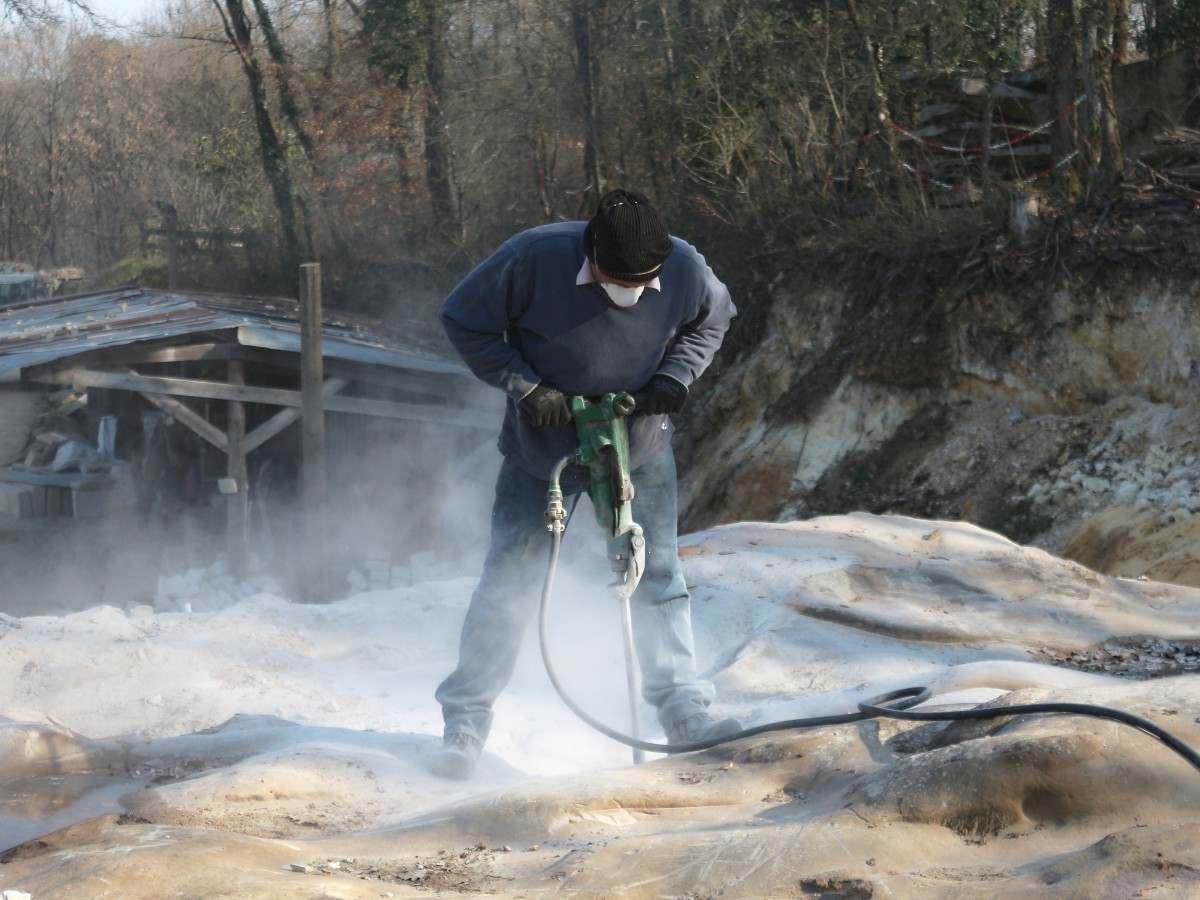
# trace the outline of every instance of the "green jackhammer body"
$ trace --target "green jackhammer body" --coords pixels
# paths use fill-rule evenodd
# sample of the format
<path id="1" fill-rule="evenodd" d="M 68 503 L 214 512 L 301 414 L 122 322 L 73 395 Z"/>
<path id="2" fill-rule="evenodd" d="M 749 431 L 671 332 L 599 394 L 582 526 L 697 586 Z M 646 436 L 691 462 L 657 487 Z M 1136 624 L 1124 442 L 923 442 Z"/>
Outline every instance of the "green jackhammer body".
<path id="1" fill-rule="evenodd" d="M 550 506 L 547 512 L 551 529 L 560 528 L 564 516 L 559 478 L 566 464 L 580 464 L 589 470 L 590 490 L 596 521 L 606 534 L 608 557 L 617 580 L 616 585 L 625 596 L 631 595 L 639 583 L 645 568 L 645 542 L 641 527 L 633 520 L 632 505 L 634 494 L 629 462 L 629 445 L 626 417 L 636 409 L 632 396 L 626 393 L 610 393 L 594 401 L 580 396 L 570 397 L 570 406 L 580 445 L 576 452 L 556 466 L 551 479 Z"/>

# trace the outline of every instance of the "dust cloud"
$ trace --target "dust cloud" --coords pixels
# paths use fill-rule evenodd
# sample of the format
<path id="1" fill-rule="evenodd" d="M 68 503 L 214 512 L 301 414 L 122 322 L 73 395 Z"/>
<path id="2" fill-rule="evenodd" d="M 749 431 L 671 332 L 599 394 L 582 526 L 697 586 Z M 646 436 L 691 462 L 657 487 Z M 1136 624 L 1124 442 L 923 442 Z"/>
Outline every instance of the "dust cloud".
<path id="1" fill-rule="evenodd" d="M 70 510 L 67 489 L 41 488 L 42 508 L 35 517 L 0 517 L 0 565 L 4 573 L 0 611 L 15 616 L 63 614 L 109 603 L 125 610 L 141 605 L 167 610 L 220 606 L 263 591 L 298 598 L 306 553 L 299 428 L 295 424 L 251 452 L 247 459 L 248 504 L 244 523 L 230 525 L 227 508 L 233 499 L 220 491 L 226 472 L 225 455 L 165 415 L 96 392 L 95 412 L 76 400 L 72 415 L 58 413 L 63 404 L 50 395 L 27 437 L 7 449 L 18 468 L 33 464 L 39 471 L 111 473 L 111 481 L 88 510 Z M 500 458 L 495 446 L 500 416 L 498 399 L 468 389 L 459 402 L 477 415 L 470 427 L 327 413 L 326 500 L 318 531 L 328 569 L 329 601 L 363 589 L 402 586 L 421 579 L 455 577 L 478 571 L 485 551 L 494 475 Z M 122 423 L 108 454 L 100 452 L 99 418 L 115 409 Z M 65 444 L 82 447 L 87 460 L 61 469 L 54 455 Z"/>

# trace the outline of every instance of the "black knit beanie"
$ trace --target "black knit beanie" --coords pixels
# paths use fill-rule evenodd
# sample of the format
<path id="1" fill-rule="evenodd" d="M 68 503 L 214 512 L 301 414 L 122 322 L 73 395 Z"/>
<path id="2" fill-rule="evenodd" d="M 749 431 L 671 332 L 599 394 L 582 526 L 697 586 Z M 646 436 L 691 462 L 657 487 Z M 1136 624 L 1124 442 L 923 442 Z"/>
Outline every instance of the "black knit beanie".
<path id="1" fill-rule="evenodd" d="M 609 192 L 601 199 L 596 213 L 590 221 L 584 233 L 584 251 L 602 272 L 613 279 L 632 282 L 645 282 L 657 277 L 673 248 L 663 217 L 644 195 L 637 192 L 618 189 Z"/>

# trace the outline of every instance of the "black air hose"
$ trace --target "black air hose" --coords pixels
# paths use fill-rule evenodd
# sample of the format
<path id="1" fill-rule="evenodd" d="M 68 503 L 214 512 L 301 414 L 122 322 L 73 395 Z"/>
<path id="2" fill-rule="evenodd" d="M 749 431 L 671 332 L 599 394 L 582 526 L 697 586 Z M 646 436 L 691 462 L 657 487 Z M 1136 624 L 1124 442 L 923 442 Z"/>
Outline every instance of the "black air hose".
<path id="1" fill-rule="evenodd" d="M 932 693 L 929 687 L 910 687 L 889 692 L 859 703 L 857 712 L 780 721 L 744 729 L 731 735 L 704 741 L 667 745 L 636 739 L 608 727 L 591 716 L 572 700 L 561 683 L 552 661 L 548 638 L 550 601 L 561 545 L 561 531 L 551 530 L 552 540 L 547 574 L 542 591 L 539 615 L 539 633 L 541 653 L 547 674 L 556 691 L 568 708 L 593 729 L 618 742 L 635 749 L 653 752 L 674 754 L 696 751 L 767 732 L 852 723 L 877 718 L 892 718 L 916 721 L 955 721 L 985 719 L 1028 714 L 1067 714 L 1109 719 L 1133 726 L 1157 739 L 1200 771 L 1200 754 L 1181 739 L 1144 718 L 1106 707 L 1072 703 L 1038 703 L 953 711 L 915 711 L 910 708 L 931 699 Z"/>

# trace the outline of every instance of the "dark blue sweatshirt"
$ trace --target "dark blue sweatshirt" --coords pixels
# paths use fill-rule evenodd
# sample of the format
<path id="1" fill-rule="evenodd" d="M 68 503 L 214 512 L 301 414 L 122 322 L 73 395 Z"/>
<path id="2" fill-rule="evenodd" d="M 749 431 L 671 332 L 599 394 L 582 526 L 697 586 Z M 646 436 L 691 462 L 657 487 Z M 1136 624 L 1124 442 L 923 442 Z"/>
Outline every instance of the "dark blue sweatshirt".
<path id="1" fill-rule="evenodd" d="M 531 475 L 547 480 L 555 463 L 578 447 L 574 425 L 534 428 L 520 420 L 516 403 L 541 382 L 566 394 L 598 397 L 608 392 L 639 391 L 655 373 L 665 374 L 688 386 L 709 366 L 736 311 L 728 292 L 696 249 L 678 237 L 659 277 L 660 289 L 646 288 L 634 307 L 618 308 L 597 284 L 575 284 L 585 259 L 581 240 L 586 222 L 567 222 L 537 227 L 515 235 L 472 271 L 443 302 L 440 315 L 447 336 L 473 373 L 486 383 L 505 391 L 509 398 L 499 440 L 499 450 Z M 673 430 L 668 417 L 636 414 L 629 421 L 631 465 L 635 469 L 668 446 Z"/>

